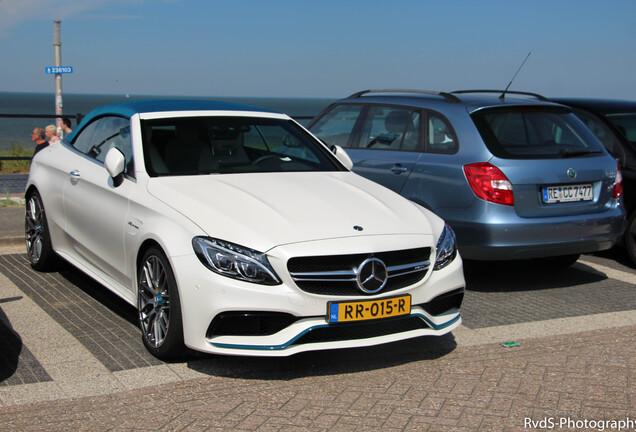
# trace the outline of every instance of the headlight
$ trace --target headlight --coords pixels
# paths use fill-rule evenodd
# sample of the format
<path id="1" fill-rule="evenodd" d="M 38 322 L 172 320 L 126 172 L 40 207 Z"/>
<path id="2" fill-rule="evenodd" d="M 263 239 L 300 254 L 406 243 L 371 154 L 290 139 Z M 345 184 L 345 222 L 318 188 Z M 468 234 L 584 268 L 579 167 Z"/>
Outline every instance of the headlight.
<path id="1" fill-rule="evenodd" d="M 456 238 L 453 230 L 446 224 L 439 238 L 437 245 L 436 260 L 434 270 L 439 270 L 445 267 L 453 261 L 457 254 Z"/>
<path id="2" fill-rule="evenodd" d="M 196 254 L 202 263 L 211 270 L 221 275 L 249 282 L 268 285 L 276 285 L 281 283 L 281 282 L 269 263 L 265 255 L 254 250 L 228 242 L 216 239 L 204 237 L 195 237 L 192 242 Z"/>

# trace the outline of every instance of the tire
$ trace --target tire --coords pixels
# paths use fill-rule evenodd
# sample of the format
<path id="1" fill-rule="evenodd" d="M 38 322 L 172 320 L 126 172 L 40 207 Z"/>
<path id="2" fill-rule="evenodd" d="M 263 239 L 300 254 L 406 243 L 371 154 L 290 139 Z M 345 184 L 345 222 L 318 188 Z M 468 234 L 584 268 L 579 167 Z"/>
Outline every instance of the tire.
<path id="1" fill-rule="evenodd" d="M 628 220 L 625 230 L 623 240 L 624 246 L 631 261 L 632 265 L 636 265 L 636 211 L 633 211 Z"/>
<path id="2" fill-rule="evenodd" d="M 55 270 L 59 264 L 59 260 L 52 247 L 46 214 L 39 192 L 35 191 L 28 195 L 25 207 L 25 239 L 27 252 L 32 268 L 38 271 L 48 271 Z"/>
<path id="3" fill-rule="evenodd" d="M 164 253 L 158 247 L 151 247 L 144 255 L 138 270 L 138 311 L 143 343 L 151 354 L 162 360 L 169 360 L 182 357 L 186 351 L 184 343 L 180 303 L 176 280 L 168 260 Z"/>

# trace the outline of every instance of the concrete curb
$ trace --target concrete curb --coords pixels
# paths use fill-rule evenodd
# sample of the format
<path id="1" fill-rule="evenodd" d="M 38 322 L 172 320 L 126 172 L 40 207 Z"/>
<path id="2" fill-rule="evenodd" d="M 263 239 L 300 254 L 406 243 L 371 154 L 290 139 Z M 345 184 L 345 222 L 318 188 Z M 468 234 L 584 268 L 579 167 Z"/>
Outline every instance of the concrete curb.
<path id="1" fill-rule="evenodd" d="M 15 236 L 11 237 L 4 237 L 0 238 L 0 245 L 5 246 L 9 246 L 7 247 L 14 246 L 23 245 L 25 241 L 25 237 L 23 236 Z"/>

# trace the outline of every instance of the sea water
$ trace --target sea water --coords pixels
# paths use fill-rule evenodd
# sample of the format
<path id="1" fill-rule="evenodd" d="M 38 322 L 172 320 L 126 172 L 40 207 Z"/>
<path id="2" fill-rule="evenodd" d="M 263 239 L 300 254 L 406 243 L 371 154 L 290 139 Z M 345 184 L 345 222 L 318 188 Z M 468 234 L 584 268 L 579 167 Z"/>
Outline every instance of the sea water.
<path id="1" fill-rule="evenodd" d="M 86 94 L 63 94 L 63 115 L 85 115 L 93 109 L 107 104 L 133 100 L 148 99 L 198 99 L 217 100 L 238 103 L 285 113 L 293 117 L 313 117 L 334 100 L 330 99 L 302 98 L 199 97 L 165 96 L 109 95 Z M 47 125 L 56 123 L 54 118 L 3 118 L 2 114 L 39 115 L 55 115 L 55 93 L 24 93 L 0 92 L 0 151 L 9 149 L 13 146 L 19 146 L 28 148 L 35 145 L 31 140 L 31 132 L 36 127 L 43 128 Z M 77 125 L 76 120 L 72 118 L 72 129 Z M 308 120 L 298 120 L 302 124 L 306 124 Z"/>

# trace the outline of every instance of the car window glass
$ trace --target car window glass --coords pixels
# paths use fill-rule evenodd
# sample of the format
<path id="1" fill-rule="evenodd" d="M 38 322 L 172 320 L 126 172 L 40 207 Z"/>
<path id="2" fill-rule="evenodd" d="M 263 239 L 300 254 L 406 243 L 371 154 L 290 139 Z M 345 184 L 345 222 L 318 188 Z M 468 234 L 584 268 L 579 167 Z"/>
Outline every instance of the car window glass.
<path id="1" fill-rule="evenodd" d="M 277 126 L 261 125 L 263 126 L 252 128 L 244 134 L 244 148 L 249 149 L 261 150 L 281 156 L 292 156 L 297 159 L 307 161 L 313 163 L 319 163 L 319 159 L 301 140 L 299 136 L 295 136 L 291 134 L 284 129 Z"/>
<path id="2" fill-rule="evenodd" d="M 636 113 L 628 113 L 620 114 L 608 114 L 607 117 L 613 125 L 621 131 L 627 138 L 631 143 L 636 143 Z"/>
<path id="3" fill-rule="evenodd" d="M 363 105 L 349 105 L 345 104 L 336 106 L 324 116 L 319 119 L 311 128 L 312 133 L 319 138 L 329 146 L 336 145 L 343 147 L 347 147 L 354 130 L 354 127 L 364 107 Z"/>
<path id="4" fill-rule="evenodd" d="M 332 153 L 292 121 L 266 118 L 209 116 L 211 117 L 171 118 L 142 121 L 142 131 L 145 163 L 148 173 L 152 176 L 161 176 L 265 172 L 302 171 L 336 171 L 340 169 L 335 163 Z"/>
<path id="5" fill-rule="evenodd" d="M 401 150 L 410 151 L 418 150 L 420 147 L 420 121 L 421 115 L 418 111 L 413 111 L 409 120 L 406 126 L 406 130 L 402 142 L 401 146 Z"/>
<path id="6" fill-rule="evenodd" d="M 112 116 L 108 116 L 98 120 L 98 124 L 91 140 L 91 144 L 86 154 L 101 162 L 104 162 L 106 155 L 111 148 L 117 148 L 123 153 L 126 159 L 127 167 L 127 172 L 130 174 L 132 170 L 132 148 L 130 138 L 130 127 L 129 120 L 124 118 Z"/>
<path id="7" fill-rule="evenodd" d="M 74 148 L 83 153 L 88 154 L 90 147 L 92 138 L 99 124 L 99 120 L 95 121 L 83 128 L 75 138 L 72 144 Z"/>
<path id="8" fill-rule="evenodd" d="M 435 153 L 452 153 L 456 151 L 457 147 L 457 141 L 454 133 L 448 122 L 440 116 L 431 113 L 428 117 L 428 122 L 427 151 Z"/>
<path id="9" fill-rule="evenodd" d="M 607 126 L 593 116 L 583 112 L 576 112 L 577 117 L 588 127 L 601 142 L 608 151 L 614 155 L 617 156 L 616 152 L 620 147 L 613 133 L 609 130 Z"/>
<path id="10" fill-rule="evenodd" d="M 473 118 L 486 144 L 495 155 L 506 158 L 538 158 L 569 157 L 594 152 L 602 152 L 602 146 L 596 137 L 572 114 L 566 109 L 546 107 L 508 107 L 483 110 L 473 114 Z"/>
<path id="11" fill-rule="evenodd" d="M 412 110 L 403 108 L 388 107 L 382 106 L 372 106 L 364 122 L 361 135 L 358 146 L 362 148 L 384 149 L 397 150 L 401 148 L 403 140 L 408 129 L 410 131 L 409 146 L 417 145 L 419 128 L 415 127 L 413 120 Z"/>

